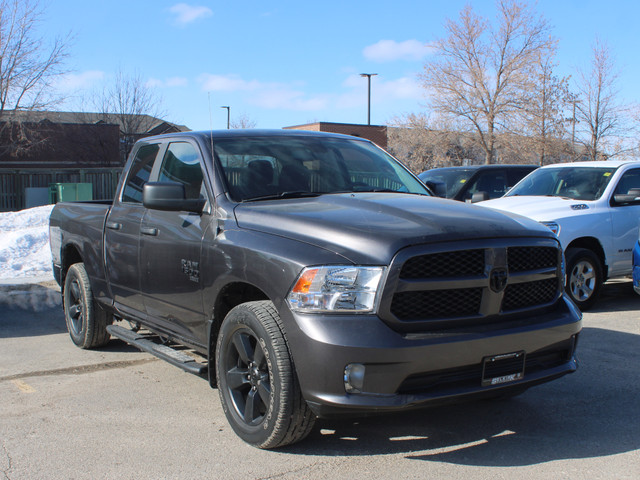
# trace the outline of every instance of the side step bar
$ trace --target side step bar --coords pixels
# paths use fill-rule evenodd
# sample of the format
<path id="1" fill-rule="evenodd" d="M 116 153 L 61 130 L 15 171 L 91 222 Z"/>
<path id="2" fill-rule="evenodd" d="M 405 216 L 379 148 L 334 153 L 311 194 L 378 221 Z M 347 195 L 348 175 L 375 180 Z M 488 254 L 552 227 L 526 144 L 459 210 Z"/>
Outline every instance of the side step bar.
<path id="1" fill-rule="evenodd" d="M 155 342 L 149 338 L 154 336 L 150 334 L 144 334 L 127 329 L 117 325 L 108 325 L 106 328 L 111 335 L 122 340 L 131 345 L 136 347 L 176 366 L 190 373 L 200 376 L 205 376 L 207 372 L 207 364 L 197 362 L 195 358 L 166 345 Z"/>

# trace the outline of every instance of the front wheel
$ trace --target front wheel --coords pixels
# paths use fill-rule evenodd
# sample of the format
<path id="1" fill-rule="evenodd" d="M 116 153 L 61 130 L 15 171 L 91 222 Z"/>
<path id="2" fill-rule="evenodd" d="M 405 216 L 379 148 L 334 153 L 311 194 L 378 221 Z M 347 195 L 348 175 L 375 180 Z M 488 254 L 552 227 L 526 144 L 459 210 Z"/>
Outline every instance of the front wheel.
<path id="1" fill-rule="evenodd" d="M 108 323 L 108 314 L 97 305 L 94 299 L 89 279 L 83 263 L 78 263 L 71 266 L 66 275 L 63 296 L 63 304 L 66 323 L 71 339 L 79 348 L 87 349 L 103 346 L 110 340 L 110 335 L 106 329 Z"/>
<path id="2" fill-rule="evenodd" d="M 571 248 L 566 250 L 567 268 L 567 281 L 566 290 L 570 297 L 582 311 L 588 310 L 594 303 L 599 295 L 603 281 L 603 271 L 600 260 L 596 254 L 590 250 L 579 248 Z"/>
<path id="3" fill-rule="evenodd" d="M 223 321 L 217 343 L 216 354 L 216 376 L 221 402 L 229 423 L 238 436 L 251 445 L 265 449 L 279 447 L 299 441 L 306 437 L 312 429 L 315 418 L 301 394 L 287 344 L 279 323 L 279 316 L 271 301 L 257 301 L 242 304 L 232 309 Z"/>

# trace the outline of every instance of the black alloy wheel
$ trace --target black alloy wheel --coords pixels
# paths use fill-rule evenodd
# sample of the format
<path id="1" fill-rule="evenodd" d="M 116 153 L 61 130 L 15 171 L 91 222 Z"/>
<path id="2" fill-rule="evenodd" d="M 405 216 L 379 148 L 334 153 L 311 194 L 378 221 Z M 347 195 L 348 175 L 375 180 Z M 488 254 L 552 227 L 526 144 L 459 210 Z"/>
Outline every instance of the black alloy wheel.
<path id="1" fill-rule="evenodd" d="M 68 331 L 73 342 L 79 347 L 85 349 L 100 347 L 108 343 L 110 336 L 106 329 L 107 324 L 111 323 L 110 316 L 95 303 L 90 283 L 84 264 L 78 263 L 71 266 L 66 274 L 63 293 L 63 307 Z"/>
<path id="2" fill-rule="evenodd" d="M 236 306 L 225 317 L 218 336 L 216 348 L 216 376 L 221 402 L 229 423 L 238 436 L 251 445 L 264 449 L 280 447 L 300 441 L 308 435 L 314 425 L 315 417 L 302 397 L 295 370 L 277 310 L 271 301 L 253 301 Z"/>
<path id="3" fill-rule="evenodd" d="M 269 408 L 271 389 L 269 370 L 264 351 L 253 331 L 247 328 L 239 328 L 232 335 L 226 354 L 225 363 L 226 367 L 225 379 L 234 408 L 247 425 L 255 426 L 261 423 Z"/>

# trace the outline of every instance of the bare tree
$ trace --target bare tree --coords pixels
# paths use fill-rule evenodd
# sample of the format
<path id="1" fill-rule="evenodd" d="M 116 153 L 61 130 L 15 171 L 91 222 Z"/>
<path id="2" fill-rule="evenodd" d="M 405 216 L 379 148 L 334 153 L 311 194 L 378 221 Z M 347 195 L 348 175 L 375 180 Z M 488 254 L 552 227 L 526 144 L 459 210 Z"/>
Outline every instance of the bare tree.
<path id="1" fill-rule="evenodd" d="M 557 160 L 568 153 L 569 144 L 566 140 L 567 134 L 567 124 L 572 120 L 567 118 L 565 112 L 571 100 L 568 88 L 568 77 L 559 77 L 554 74 L 554 67 L 553 58 L 539 56 L 535 61 L 535 70 L 530 78 L 529 85 L 523 93 L 524 102 L 521 112 L 521 125 L 517 125 L 514 129 L 518 133 L 516 142 L 513 148 L 521 151 L 523 157 L 527 156 L 535 158 L 536 163 L 543 166 L 550 158 Z"/>
<path id="2" fill-rule="evenodd" d="M 508 125 L 513 115 L 521 110 L 524 102 L 523 93 L 529 85 L 535 59 L 552 55 L 556 41 L 550 34 L 550 29 L 545 19 L 537 15 L 527 4 L 511 0 L 497 0 L 498 15 L 494 26 L 475 13 L 470 5 L 461 10 L 458 21 L 448 20 L 445 25 L 447 36 L 436 41 L 432 46 L 436 53 L 425 65 L 421 78 L 430 98 L 430 105 L 438 113 L 457 118 L 471 130 L 477 133 L 476 137 L 485 154 L 485 163 L 492 163 L 495 159 L 497 133 Z"/>
<path id="3" fill-rule="evenodd" d="M 619 74 L 608 46 L 596 39 L 592 49 L 593 54 L 589 70 L 579 69 L 576 85 L 578 101 L 576 103 L 576 114 L 577 120 L 583 127 L 581 142 L 585 148 L 589 159 L 594 160 L 615 155 L 621 149 L 615 147 L 615 139 L 623 123 L 623 107 L 618 101 L 618 92 L 617 85 Z M 609 140 L 614 140 L 607 146 L 612 147 L 613 151 L 605 152 L 605 148 Z"/>
<path id="4" fill-rule="evenodd" d="M 634 139 L 632 142 L 632 150 L 629 155 L 636 159 L 640 158 L 640 104 L 636 103 L 630 107 L 631 116 L 632 122 L 632 129 L 631 129 Z"/>
<path id="5" fill-rule="evenodd" d="M 396 116 L 388 122 L 388 151 L 402 162 L 415 173 L 419 173 L 434 166 L 432 159 L 432 147 L 429 143 L 429 133 L 430 131 L 428 118 L 422 114 L 404 114 L 406 115 Z"/>
<path id="6" fill-rule="evenodd" d="M 247 114 L 243 113 L 233 119 L 230 122 L 230 128 L 235 129 L 251 129 L 256 127 L 257 123 L 253 120 L 252 120 Z"/>
<path id="7" fill-rule="evenodd" d="M 444 118 L 438 117 L 432 118 L 424 114 L 412 113 L 394 117 L 389 121 L 388 138 L 388 150 L 416 174 L 431 168 L 455 165 L 461 165 L 465 160 L 472 161 L 478 152 L 474 152 L 474 143 L 470 135 L 460 132 L 457 127 Z"/>
<path id="8" fill-rule="evenodd" d="M 129 75 L 118 71 L 112 84 L 104 89 L 94 100 L 95 105 L 105 122 L 119 125 L 123 141 L 124 157 L 128 154 L 136 140 L 146 133 L 154 126 L 158 119 L 164 116 L 162 109 L 162 99 L 153 89 L 146 84 L 139 73 Z"/>
<path id="9" fill-rule="evenodd" d="M 54 39 L 49 46 L 38 34 L 37 28 L 42 20 L 43 12 L 37 0 L 0 0 L 0 121 L 2 125 L 3 144 L 8 141 L 9 148 L 13 153 L 28 148 L 34 138 L 25 127 L 23 120 L 16 112 L 48 109 L 63 99 L 53 92 L 52 81 L 66 72 L 63 66 L 68 54 L 69 36 Z"/>

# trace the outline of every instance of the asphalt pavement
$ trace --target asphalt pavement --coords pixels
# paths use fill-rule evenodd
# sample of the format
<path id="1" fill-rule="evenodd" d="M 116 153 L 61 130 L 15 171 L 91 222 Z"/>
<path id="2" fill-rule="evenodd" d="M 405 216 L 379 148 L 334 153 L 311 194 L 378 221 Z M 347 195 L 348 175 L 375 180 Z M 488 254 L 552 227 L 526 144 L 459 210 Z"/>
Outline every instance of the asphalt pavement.
<path id="1" fill-rule="evenodd" d="M 218 395 L 206 382 L 114 339 L 104 348 L 92 351 L 78 350 L 68 338 L 56 285 L 0 286 L 0 479 L 11 479 L 270 479 L 464 478 L 469 479 L 640 479 L 640 297 L 634 294 L 629 281 L 606 284 L 600 303 L 584 316 L 584 327 L 579 346 L 580 367 L 577 373 L 535 388 L 511 400 L 471 403 L 362 419 L 320 420 L 305 442 L 275 451 L 260 451 L 241 442 L 229 427 L 220 406 Z"/>

